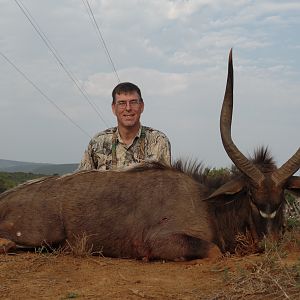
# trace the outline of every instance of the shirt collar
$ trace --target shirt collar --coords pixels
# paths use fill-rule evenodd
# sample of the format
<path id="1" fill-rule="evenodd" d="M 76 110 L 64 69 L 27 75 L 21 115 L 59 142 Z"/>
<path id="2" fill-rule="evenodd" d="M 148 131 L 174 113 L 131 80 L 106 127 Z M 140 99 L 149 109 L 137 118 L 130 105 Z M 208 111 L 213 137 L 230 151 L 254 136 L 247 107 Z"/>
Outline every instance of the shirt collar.
<path id="1" fill-rule="evenodd" d="M 141 123 L 138 131 L 134 139 L 133 138 L 133 142 L 136 138 L 140 138 L 141 136 L 142 126 Z M 122 139 L 119 133 L 118 126 L 116 132 L 117 137 L 117 141 L 121 143 L 123 143 Z"/>

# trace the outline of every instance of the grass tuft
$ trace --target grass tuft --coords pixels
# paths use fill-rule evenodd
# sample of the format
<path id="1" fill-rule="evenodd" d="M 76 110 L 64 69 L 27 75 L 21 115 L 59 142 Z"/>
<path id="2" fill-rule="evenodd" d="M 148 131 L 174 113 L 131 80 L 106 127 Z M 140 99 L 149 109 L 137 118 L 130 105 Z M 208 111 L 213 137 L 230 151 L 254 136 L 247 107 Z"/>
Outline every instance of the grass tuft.
<path id="1" fill-rule="evenodd" d="M 258 255 L 255 260 L 244 257 L 242 261 L 242 265 L 237 266 L 234 270 L 226 271 L 226 275 L 225 288 L 212 299 L 300 299 L 300 258 L 292 263 L 288 259 L 289 250 L 294 249 L 296 253 L 300 251 L 300 232 L 296 230 L 291 232 L 287 232 L 280 242 L 275 242 L 270 239 L 265 239 L 262 245 L 265 250 L 263 254 Z M 242 245 L 246 247 L 248 245 L 252 247 L 251 241 L 242 239 Z"/>
<path id="2" fill-rule="evenodd" d="M 66 242 L 66 246 L 64 247 L 64 251 L 76 257 L 87 257 L 93 255 L 98 255 L 103 256 L 101 251 L 97 252 L 93 252 L 93 246 L 94 245 L 89 242 L 90 235 L 89 237 L 86 233 L 82 233 L 81 235 L 74 235 L 73 238 L 72 242 L 71 242 L 67 240 Z"/>

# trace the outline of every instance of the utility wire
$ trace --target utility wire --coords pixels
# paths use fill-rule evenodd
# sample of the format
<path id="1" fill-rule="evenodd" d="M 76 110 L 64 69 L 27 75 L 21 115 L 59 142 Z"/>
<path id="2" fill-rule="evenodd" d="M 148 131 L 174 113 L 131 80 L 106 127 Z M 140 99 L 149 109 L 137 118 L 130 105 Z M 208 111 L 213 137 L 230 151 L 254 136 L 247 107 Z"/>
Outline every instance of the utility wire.
<path id="1" fill-rule="evenodd" d="M 94 24 L 94 29 L 95 27 L 96 31 L 100 44 L 102 43 L 102 46 L 103 44 L 107 56 L 112 66 L 117 79 L 118 83 L 120 83 L 120 79 L 116 69 L 109 51 L 105 41 L 99 27 L 97 23 L 90 5 L 88 1 L 89 0 L 85 0 L 86 2 L 86 3 L 82 0 L 84 5 L 86 6 L 88 14 L 91 20 L 92 24 Z"/>
<path id="2" fill-rule="evenodd" d="M 79 129 L 86 135 L 90 138 L 92 137 L 81 127 L 68 115 L 52 100 L 30 79 L 26 74 L 22 71 L 5 55 L 0 51 L 0 54 L 8 63 L 32 85 L 44 98 L 54 106 L 55 106 L 57 110 L 58 110 L 74 125 Z"/>
<path id="3" fill-rule="evenodd" d="M 48 44 L 47 47 L 52 49 L 62 62 L 63 60 L 59 55 L 59 54 L 56 50 L 54 46 L 44 33 L 39 25 L 35 19 L 30 12 L 23 3 L 15 1 L 19 7 L 22 11 L 24 15 L 25 15 L 32 25 L 33 27 L 35 26 L 37 27 L 36 31 L 38 31 L 43 37 L 47 42 Z M 26 10 L 27 14 L 31 17 L 30 18 L 26 16 L 26 15 L 23 10 L 23 9 Z M 48 47 L 48 45 L 49 45 L 51 46 Z M 22 6 L 22 7 L 20 6 L 21 4 Z M 34 25 L 32 24 L 33 22 L 34 24 Z"/>
<path id="4" fill-rule="evenodd" d="M 22 4 L 20 0 L 15 0 L 16 4 L 18 5 L 22 12 L 28 20 L 40 37 L 51 52 L 59 64 L 76 86 L 80 92 L 90 105 L 95 111 L 107 127 L 110 127 L 106 122 L 99 111 L 97 109 L 95 105 L 89 98 L 86 91 L 81 87 L 79 86 L 78 81 L 72 73 L 67 68 L 64 63 L 62 59 L 59 55 L 57 51 L 46 36 L 42 31 L 35 20 L 34 19 L 27 8 L 25 8 L 24 4 Z"/>

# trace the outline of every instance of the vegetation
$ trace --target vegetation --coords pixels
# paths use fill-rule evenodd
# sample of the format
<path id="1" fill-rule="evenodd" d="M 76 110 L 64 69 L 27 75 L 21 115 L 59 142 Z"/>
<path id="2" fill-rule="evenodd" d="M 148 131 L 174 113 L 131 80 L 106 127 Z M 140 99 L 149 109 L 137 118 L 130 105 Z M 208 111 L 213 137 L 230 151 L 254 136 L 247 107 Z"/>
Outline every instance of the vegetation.
<path id="1" fill-rule="evenodd" d="M 213 168 L 211 169 L 207 169 L 208 175 L 212 177 L 219 176 L 227 176 L 231 175 L 231 170 L 228 168 Z"/>
<path id="2" fill-rule="evenodd" d="M 286 205 L 287 229 L 298 227 L 300 230 L 300 202 L 298 197 L 298 200 L 295 196 L 288 192 L 285 192 Z"/>
<path id="3" fill-rule="evenodd" d="M 46 175 L 29 173 L 19 172 L 12 173 L 4 172 L 0 172 L 0 193 L 4 192 L 6 190 L 14 187 L 21 183 L 25 182 L 26 181 L 42 177 L 43 177 Z"/>
<path id="4" fill-rule="evenodd" d="M 239 299 L 300 299 L 300 258 L 296 259 L 292 256 L 300 251 L 300 237 L 299 228 L 295 227 L 290 227 L 279 242 L 276 242 L 271 239 L 266 239 L 261 242 L 263 252 L 258 255 L 254 255 L 244 256 L 242 260 L 238 258 L 240 253 L 223 258 L 219 265 L 220 269 L 214 269 L 213 272 L 221 272 L 222 277 L 225 287 L 218 292 L 212 299 L 222 299 L 226 300 Z M 226 265 L 226 261 L 228 263 L 228 258 L 232 258 L 229 269 Z"/>

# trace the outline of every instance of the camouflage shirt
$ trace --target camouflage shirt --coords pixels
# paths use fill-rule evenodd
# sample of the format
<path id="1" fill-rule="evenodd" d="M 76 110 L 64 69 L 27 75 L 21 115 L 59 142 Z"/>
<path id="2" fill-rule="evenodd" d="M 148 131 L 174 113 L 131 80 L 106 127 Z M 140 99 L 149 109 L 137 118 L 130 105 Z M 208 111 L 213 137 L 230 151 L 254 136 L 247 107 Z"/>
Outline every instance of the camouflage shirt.
<path id="1" fill-rule="evenodd" d="M 136 163 L 148 160 L 152 160 L 159 161 L 170 166 L 171 160 L 171 156 L 170 143 L 166 135 L 159 131 L 145 126 L 141 126 L 136 136 L 131 144 L 129 145 L 124 144 L 119 134 L 117 127 L 110 128 L 95 135 L 91 140 L 78 168 L 78 170 L 86 170 L 97 169 L 101 170 L 120 169 Z"/>

